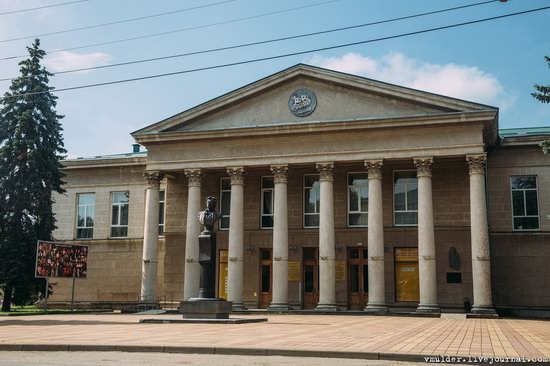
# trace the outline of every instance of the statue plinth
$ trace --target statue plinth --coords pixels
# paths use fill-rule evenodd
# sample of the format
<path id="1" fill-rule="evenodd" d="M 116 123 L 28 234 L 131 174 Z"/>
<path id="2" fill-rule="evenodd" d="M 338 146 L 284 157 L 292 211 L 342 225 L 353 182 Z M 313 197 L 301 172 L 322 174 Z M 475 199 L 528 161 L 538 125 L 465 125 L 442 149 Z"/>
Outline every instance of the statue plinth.
<path id="1" fill-rule="evenodd" d="M 215 298 L 215 292 L 216 254 L 216 234 L 212 231 L 204 230 L 199 236 L 199 253 L 200 275 L 200 282 L 199 299 L 210 299 Z"/>
<path id="2" fill-rule="evenodd" d="M 216 235 L 213 230 L 215 223 L 223 216 L 215 211 L 216 201 L 215 197 L 207 197 L 207 209 L 199 213 L 199 221 L 204 225 L 204 229 L 199 236 L 199 253 L 200 275 L 200 282 L 199 297 L 180 302 L 180 311 L 185 319 L 228 319 L 232 307 L 232 303 L 215 297 L 216 265 L 217 250 L 216 241 Z"/>

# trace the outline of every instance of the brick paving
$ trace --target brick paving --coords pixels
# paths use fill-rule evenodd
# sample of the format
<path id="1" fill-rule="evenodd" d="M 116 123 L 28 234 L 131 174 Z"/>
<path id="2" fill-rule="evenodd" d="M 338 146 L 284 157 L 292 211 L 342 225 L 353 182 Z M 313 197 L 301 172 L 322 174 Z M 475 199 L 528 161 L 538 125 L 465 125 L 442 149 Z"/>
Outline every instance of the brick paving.
<path id="1" fill-rule="evenodd" d="M 0 317 L 0 349 L 7 349 L 9 345 L 93 345 L 188 347 L 207 347 L 245 349 L 300 350 L 314 352 L 344 352 L 410 355 L 505 356 L 524 356 L 530 358 L 550 357 L 550 322 L 542 320 L 502 319 L 471 319 L 374 316 L 326 315 L 267 315 L 269 322 L 246 324 L 138 324 L 139 319 L 152 318 L 177 318 L 177 315 L 155 315 L 147 316 L 114 314 L 55 315 Z M 239 317 L 252 317 L 255 315 L 239 315 Z"/>

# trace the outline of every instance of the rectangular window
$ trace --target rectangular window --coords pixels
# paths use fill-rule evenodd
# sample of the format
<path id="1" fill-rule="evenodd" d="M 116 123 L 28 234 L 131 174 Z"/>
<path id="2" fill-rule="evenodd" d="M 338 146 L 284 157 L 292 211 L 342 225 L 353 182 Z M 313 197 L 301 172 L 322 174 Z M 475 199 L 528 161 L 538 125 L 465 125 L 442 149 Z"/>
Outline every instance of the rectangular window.
<path id="1" fill-rule="evenodd" d="M 274 177 L 262 177 L 261 200 L 261 228 L 264 229 L 269 228 L 273 228 L 274 199 Z"/>
<path id="2" fill-rule="evenodd" d="M 221 178 L 220 183 L 220 210 L 223 216 L 219 223 L 219 230 L 225 230 L 229 229 L 230 223 L 230 210 L 231 188 L 231 178 Z"/>
<path id="3" fill-rule="evenodd" d="M 77 211 L 76 234 L 76 239 L 89 239 L 93 238 L 94 215 L 95 209 L 95 193 L 86 193 L 84 194 L 77 194 Z"/>
<path id="4" fill-rule="evenodd" d="M 418 222 L 417 216 L 418 212 L 418 186 L 416 174 L 416 171 L 396 171 L 394 174 L 394 222 L 396 226 L 415 226 Z"/>
<path id="5" fill-rule="evenodd" d="M 304 227 L 308 228 L 312 228 L 319 227 L 320 199 L 320 188 L 319 175 L 304 175 Z"/>
<path id="6" fill-rule="evenodd" d="M 111 197 L 112 214 L 111 217 L 111 231 L 110 236 L 114 238 L 123 237 L 128 237 L 128 227 L 129 205 L 129 192 L 112 192 Z"/>
<path id="7" fill-rule="evenodd" d="M 516 230 L 539 230 L 538 194 L 537 187 L 537 176 L 518 176 L 516 177 L 511 177 L 512 205 L 513 229 Z"/>
<path id="8" fill-rule="evenodd" d="M 163 236 L 164 234 L 165 211 L 165 191 L 159 191 L 159 236 Z"/>
<path id="9" fill-rule="evenodd" d="M 348 173 L 348 227 L 366 227 L 368 218 L 368 173 Z"/>

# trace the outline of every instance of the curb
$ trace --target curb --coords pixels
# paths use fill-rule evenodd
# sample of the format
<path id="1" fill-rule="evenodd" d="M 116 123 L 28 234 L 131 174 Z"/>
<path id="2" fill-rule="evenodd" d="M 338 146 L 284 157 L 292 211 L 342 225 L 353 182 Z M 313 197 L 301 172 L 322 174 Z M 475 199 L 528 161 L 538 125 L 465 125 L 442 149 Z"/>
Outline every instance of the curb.
<path id="1" fill-rule="evenodd" d="M 88 352 L 142 352 L 165 353 L 198 354 L 236 355 L 251 356 L 277 356 L 300 357 L 342 358 L 353 359 L 376 360 L 385 360 L 417 362 L 424 362 L 426 357 L 442 355 L 401 354 L 393 353 L 365 352 L 327 351 L 316 350 L 249 348 L 221 347 L 197 347 L 175 346 L 155 346 L 133 345 L 101 345 L 69 344 L 0 344 L 0 351 L 62 351 L 75 352 L 79 351 Z M 449 356 L 452 357 L 461 357 L 459 356 Z"/>

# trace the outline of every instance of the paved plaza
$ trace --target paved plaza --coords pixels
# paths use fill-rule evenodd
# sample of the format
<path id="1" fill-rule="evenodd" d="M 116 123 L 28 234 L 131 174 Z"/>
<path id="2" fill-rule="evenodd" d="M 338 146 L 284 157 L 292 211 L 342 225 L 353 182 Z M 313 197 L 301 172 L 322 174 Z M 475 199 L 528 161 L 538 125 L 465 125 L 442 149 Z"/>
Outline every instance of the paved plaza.
<path id="1" fill-rule="evenodd" d="M 268 317 L 268 322 L 245 324 L 140 324 L 138 320 L 148 318 L 180 318 L 176 315 L 168 315 L 76 314 L 72 315 L 55 315 L 0 317 L 0 350 L 58 351 L 116 351 L 226 354 L 247 355 L 266 355 L 353 358 L 422 361 L 424 356 L 521 357 L 528 359 L 550 359 L 550 322 L 542 320 L 502 319 L 464 319 L 456 317 L 429 318 L 415 317 L 330 315 L 260 315 Z M 238 315 L 244 317 L 256 317 L 259 315 Z"/>

